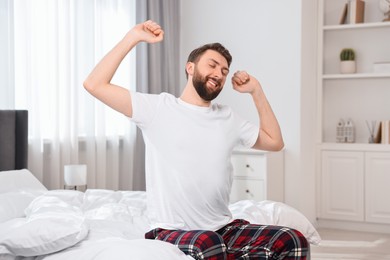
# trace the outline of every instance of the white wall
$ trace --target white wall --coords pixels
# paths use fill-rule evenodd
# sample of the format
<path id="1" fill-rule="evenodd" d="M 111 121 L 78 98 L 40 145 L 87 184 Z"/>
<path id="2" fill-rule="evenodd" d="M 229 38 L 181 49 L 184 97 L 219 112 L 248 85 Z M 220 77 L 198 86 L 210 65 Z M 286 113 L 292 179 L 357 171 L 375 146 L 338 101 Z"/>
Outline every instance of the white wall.
<path id="1" fill-rule="evenodd" d="M 295 183 L 295 187 L 290 190 L 291 194 L 294 188 L 300 190 L 299 198 L 302 198 L 300 202 L 300 206 L 312 222 L 316 222 L 316 170 L 316 125 L 317 121 L 316 114 L 317 104 L 316 100 L 317 68 L 317 5 L 318 1 L 308 0 L 302 0 L 301 33 L 301 89 L 300 94 L 301 102 L 300 113 L 301 117 L 300 126 L 300 170 L 299 174 L 301 183 Z"/>
<path id="2" fill-rule="evenodd" d="M 233 57 L 231 72 L 238 70 L 246 70 L 259 79 L 280 123 L 285 141 L 285 156 L 286 202 L 300 210 L 313 222 L 315 218 L 315 184 L 314 157 L 313 162 L 303 167 L 304 155 L 314 156 L 314 150 L 307 151 L 304 149 L 314 147 L 314 140 L 302 138 L 303 129 L 309 122 L 302 124 L 301 117 L 308 117 L 302 110 L 302 105 L 314 105 L 300 101 L 302 97 L 311 100 L 315 100 L 315 96 L 306 97 L 302 91 L 304 86 L 308 87 L 313 80 L 309 77 L 308 83 L 302 84 L 302 78 L 307 76 L 302 71 L 303 63 L 309 63 L 307 56 L 302 60 L 302 37 L 308 38 L 301 33 L 302 19 L 302 1 L 298 0 L 199 0 L 195 1 L 181 1 L 181 63 L 183 70 L 181 81 L 183 87 L 185 83 L 184 67 L 188 54 L 193 49 L 208 42 L 220 42 L 229 49 Z M 232 88 L 229 80 L 217 101 L 229 105 L 244 117 L 254 122 L 258 122 L 257 112 L 249 95 L 236 93 Z M 308 15 L 315 20 L 314 12 Z M 308 32 L 309 37 L 314 33 Z M 315 76 L 315 69 L 311 75 Z M 315 61 L 310 65 L 314 67 Z M 311 0 L 303 0 L 309 3 Z"/>

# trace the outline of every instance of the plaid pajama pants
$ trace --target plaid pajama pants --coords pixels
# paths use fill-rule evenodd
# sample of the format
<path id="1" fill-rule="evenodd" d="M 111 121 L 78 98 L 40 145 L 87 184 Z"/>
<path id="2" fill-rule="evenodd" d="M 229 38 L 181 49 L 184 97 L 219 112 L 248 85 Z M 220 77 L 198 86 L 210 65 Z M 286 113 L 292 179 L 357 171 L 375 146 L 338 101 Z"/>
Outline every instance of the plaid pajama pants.
<path id="1" fill-rule="evenodd" d="M 155 239 L 165 241 L 175 245 L 186 254 L 191 256 L 195 259 L 220 260 L 249 259 L 266 259 L 305 260 L 309 255 L 308 243 L 304 236 L 298 231 L 287 227 L 264 225 L 255 225 L 243 220 L 237 219 L 217 231 L 193 230 L 189 231 L 179 230 L 169 230 L 158 228 L 151 230 L 145 234 L 145 239 Z"/>

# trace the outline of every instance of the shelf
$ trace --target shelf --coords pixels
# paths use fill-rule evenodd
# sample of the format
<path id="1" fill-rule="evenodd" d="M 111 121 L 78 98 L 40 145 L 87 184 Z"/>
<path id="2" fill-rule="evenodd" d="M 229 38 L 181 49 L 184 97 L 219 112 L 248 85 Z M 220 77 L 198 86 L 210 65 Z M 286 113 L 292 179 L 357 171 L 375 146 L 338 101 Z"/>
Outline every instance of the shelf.
<path id="1" fill-rule="evenodd" d="M 327 74 L 322 76 L 323 79 L 361 79 L 368 78 L 366 79 L 379 78 L 390 78 L 390 73 L 357 73 L 353 74 Z"/>
<path id="2" fill-rule="evenodd" d="M 319 144 L 320 149 L 323 150 L 347 151 L 362 151 L 381 152 L 390 152 L 390 144 L 378 144 L 358 143 L 321 143 L 323 144 Z"/>
<path id="3" fill-rule="evenodd" d="M 344 30 L 357 29 L 374 28 L 389 27 L 390 29 L 390 22 L 376 22 L 374 23 L 366 23 L 354 24 L 336 25 L 329 25 L 323 26 L 323 30 L 327 31 L 336 30 Z"/>
<path id="4" fill-rule="evenodd" d="M 388 44 L 390 40 L 390 21 L 382 22 L 383 15 L 379 10 L 370 8 L 377 5 L 377 0 L 365 1 L 367 10 L 365 23 L 351 24 L 338 24 L 340 13 L 345 4 L 337 0 L 319 0 L 318 30 L 317 91 L 317 137 L 319 150 L 362 151 L 381 151 L 390 152 L 390 144 L 368 144 L 365 134 L 367 130 L 364 121 L 368 119 L 381 118 L 386 119 L 390 117 L 388 106 L 388 98 L 390 94 L 390 71 L 384 71 L 374 70 L 376 63 L 390 61 Z M 336 143 L 335 132 L 335 127 L 340 118 L 351 118 L 355 121 L 356 140 L 361 143 Z M 346 46 L 356 49 L 359 56 L 357 69 L 358 73 L 344 74 L 339 73 L 339 51 Z"/>

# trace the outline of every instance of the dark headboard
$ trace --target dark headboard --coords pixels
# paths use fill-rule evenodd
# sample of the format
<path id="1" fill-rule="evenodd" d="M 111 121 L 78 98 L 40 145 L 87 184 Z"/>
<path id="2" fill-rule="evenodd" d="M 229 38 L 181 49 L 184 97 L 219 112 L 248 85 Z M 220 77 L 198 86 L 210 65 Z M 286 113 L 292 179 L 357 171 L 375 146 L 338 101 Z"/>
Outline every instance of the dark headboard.
<path id="1" fill-rule="evenodd" d="M 22 169 L 27 168 L 28 164 L 28 110 L 0 110 L 0 171 Z"/>

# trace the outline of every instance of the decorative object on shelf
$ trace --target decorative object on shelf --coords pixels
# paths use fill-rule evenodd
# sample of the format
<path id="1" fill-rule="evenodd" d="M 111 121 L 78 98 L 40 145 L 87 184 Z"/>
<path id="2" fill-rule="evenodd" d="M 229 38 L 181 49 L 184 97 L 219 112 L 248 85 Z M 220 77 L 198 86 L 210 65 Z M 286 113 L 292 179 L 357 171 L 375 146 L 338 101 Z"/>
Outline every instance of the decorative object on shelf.
<path id="1" fill-rule="evenodd" d="M 341 118 L 338 122 L 336 130 L 336 142 L 341 143 L 354 143 L 355 141 L 355 127 L 352 120 L 351 119 L 347 119 L 346 121 L 342 119 Z"/>
<path id="2" fill-rule="evenodd" d="M 366 121 L 366 124 L 369 131 L 369 136 L 368 143 L 375 143 L 375 137 L 376 127 L 377 121 L 373 120 L 370 123 L 367 119 Z"/>
<path id="3" fill-rule="evenodd" d="M 343 119 L 340 119 L 337 125 L 336 132 L 336 142 L 341 143 L 345 142 L 345 138 L 344 131 L 345 123 Z"/>
<path id="4" fill-rule="evenodd" d="M 87 187 L 87 166 L 82 164 L 75 164 L 73 165 L 65 165 L 64 168 L 64 189 L 68 189 L 70 188 L 76 190 L 77 190 L 80 185 L 83 189 L 85 191 Z"/>
<path id="5" fill-rule="evenodd" d="M 390 61 L 384 61 L 382 62 L 375 62 L 373 66 L 373 69 L 375 73 L 390 73 Z"/>
<path id="6" fill-rule="evenodd" d="M 340 72 L 343 74 L 347 74 L 354 73 L 356 72 L 356 68 L 355 53 L 354 49 L 350 48 L 344 48 L 340 53 Z"/>
<path id="7" fill-rule="evenodd" d="M 390 0 L 379 0 L 379 6 L 380 10 L 384 13 L 385 17 L 382 21 L 390 21 Z"/>
<path id="8" fill-rule="evenodd" d="M 354 143 L 355 141 L 355 127 L 351 119 L 348 119 L 345 124 L 344 130 L 345 136 L 345 141 L 348 143 Z"/>
<path id="9" fill-rule="evenodd" d="M 361 0 L 350 0 L 348 4 L 348 8 L 349 12 L 348 11 L 349 16 L 349 20 L 350 24 L 363 23 L 365 23 L 364 22 L 365 2 Z"/>

